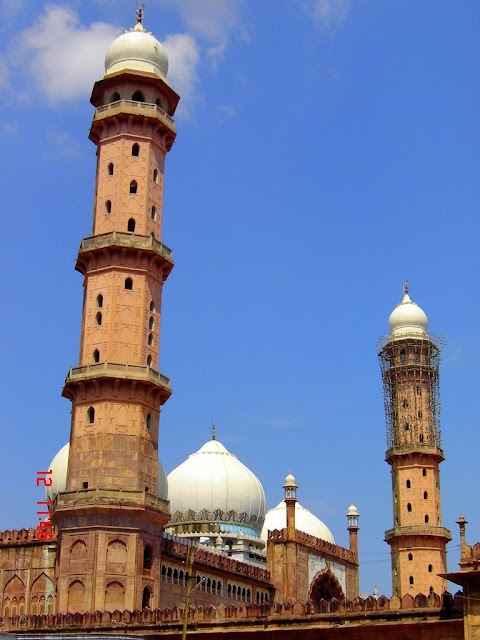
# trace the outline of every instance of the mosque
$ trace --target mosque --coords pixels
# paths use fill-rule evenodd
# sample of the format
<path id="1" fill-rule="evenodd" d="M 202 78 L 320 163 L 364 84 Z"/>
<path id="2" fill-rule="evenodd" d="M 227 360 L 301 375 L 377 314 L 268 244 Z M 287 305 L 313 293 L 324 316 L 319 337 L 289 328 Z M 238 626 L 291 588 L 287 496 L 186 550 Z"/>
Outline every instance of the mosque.
<path id="1" fill-rule="evenodd" d="M 462 555 L 459 572 L 447 574 L 446 547 L 452 535 L 442 524 L 439 466 L 443 459 L 439 414 L 439 346 L 429 334 L 427 316 L 410 297 L 406 284 L 403 298 L 389 317 L 389 334 L 378 350 L 383 382 L 388 448 L 385 456 L 392 473 L 393 526 L 384 536 L 391 548 L 393 597 L 360 597 L 358 550 L 359 513 L 353 503 L 346 512 L 350 548 L 338 546 L 328 526 L 298 502 L 295 477 L 289 471 L 284 484 L 285 499 L 268 511 L 261 481 L 216 439 L 214 424 L 211 439 L 167 476 L 158 455 L 160 408 L 171 396 L 170 379 L 158 371 L 162 287 L 173 267 L 172 251 L 161 241 L 164 164 L 176 136 L 174 114 L 180 97 L 167 81 L 168 61 L 163 45 L 144 29 L 141 8 L 135 26 L 112 42 L 105 57 L 105 76 L 94 85 L 91 98 L 95 111 L 89 137 L 98 149 L 92 235 L 82 239 L 75 266 L 85 279 L 79 365 L 69 369 L 62 394 L 72 402 L 71 440 L 56 454 L 42 479 L 51 516 L 36 528 L 0 532 L 0 571 L 1 621 L 5 632 L 34 634 L 107 633 L 180 637 L 181 629 L 203 637 L 265 633 L 270 637 L 425 638 L 480 638 L 480 545 L 468 546 L 463 515 L 459 520 Z M 446 591 L 448 579 L 464 588 L 454 598 Z"/>

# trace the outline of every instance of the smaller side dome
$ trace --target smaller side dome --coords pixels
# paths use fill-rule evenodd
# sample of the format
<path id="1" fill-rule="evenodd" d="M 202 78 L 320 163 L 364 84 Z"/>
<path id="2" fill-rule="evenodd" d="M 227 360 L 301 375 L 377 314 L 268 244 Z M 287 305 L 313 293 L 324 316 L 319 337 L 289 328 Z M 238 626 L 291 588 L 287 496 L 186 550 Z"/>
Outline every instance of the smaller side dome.
<path id="1" fill-rule="evenodd" d="M 52 471 L 51 478 L 53 483 L 49 486 L 45 487 L 45 496 L 47 501 L 53 501 L 57 495 L 59 493 L 65 490 L 66 486 L 68 463 L 69 451 L 70 444 L 68 443 L 57 452 L 47 469 Z"/>
<path id="2" fill-rule="evenodd" d="M 162 44 L 150 33 L 145 30 L 141 22 L 137 22 L 134 28 L 127 31 L 113 41 L 106 52 L 105 61 L 105 66 L 106 74 L 122 71 L 143 71 L 152 72 L 161 77 L 166 78 L 168 70 L 168 58 L 165 50 Z"/>
<path id="3" fill-rule="evenodd" d="M 285 481 L 284 488 L 291 487 L 299 488 L 297 487 L 295 478 L 290 471 L 288 475 L 286 476 Z"/>
<path id="4" fill-rule="evenodd" d="M 298 530 L 331 543 L 335 544 L 334 538 L 328 527 L 318 518 L 307 509 L 295 502 L 295 528 Z M 286 502 L 282 501 L 274 508 L 269 510 L 266 515 L 264 525 L 261 532 L 261 537 L 265 542 L 268 537 L 268 531 L 279 530 L 285 529 L 287 525 Z"/>
<path id="5" fill-rule="evenodd" d="M 425 313 L 415 302 L 411 301 L 408 292 L 408 284 L 405 282 L 404 291 L 404 295 L 401 303 L 397 305 L 390 315 L 389 320 L 389 329 L 391 337 L 399 337 L 407 335 L 426 335 L 428 328 L 428 319 Z"/>
<path id="6" fill-rule="evenodd" d="M 358 511 L 355 505 L 352 503 L 349 507 L 347 512 L 347 516 L 359 516 Z"/>

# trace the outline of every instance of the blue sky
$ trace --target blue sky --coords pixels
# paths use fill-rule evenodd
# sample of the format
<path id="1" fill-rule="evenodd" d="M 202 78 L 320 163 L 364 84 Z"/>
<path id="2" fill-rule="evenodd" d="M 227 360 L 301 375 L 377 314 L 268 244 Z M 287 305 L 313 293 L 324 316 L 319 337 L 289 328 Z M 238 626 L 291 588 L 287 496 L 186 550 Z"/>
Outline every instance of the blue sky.
<path id="1" fill-rule="evenodd" d="M 166 165 L 163 241 L 173 249 L 176 265 L 164 289 L 160 369 L 172 378 L 174 394 L 162 411 L 160 456 L 168 472 L 209 439 L 212 416 L 217 426 L 217 438 L 261 479 L 271 508 L 282 499 L 284 479 L 290 468 L 297 477 L 299 501 L 328 524 L 339 544 L 348 545 L 345 513 L 352 500 L 360 512 L 361 591 L 391 594 L 390 555 L 382 535 L 392 524 L 390 471 L 384 460 L 386 441 L 381 382 L 375 344 L 387 330 L 388 315 L 401 298 L 403 281 L 408 277 L 411 295 L 428 314 L 431 331 L 446 338 L 441 367 L 442 428 L 446 461 L 441 465 L 443 524 L 452 530 L 448 567 L 454 571 L 458 558 L 458 515 L 465 513 L 469 542 L 480 539 L 478 447 L 479 334 L 478 330 L 480 94 L 479 3 L 415 0 L 266 0 L 259 2 L 228 0 L 149 0 L 144 25 L 166 44 L 170 59 L 169 79 L 183 97 L 177 120 L 178 136 Z M 105 48 L 114 37 L 133 24 L 133 0 L 36 3 L 31 0 L 0 0 L 1 169 L 3 180 L 1 256 L 3 277 L 2 462 L 0 529 L 36 525 L 36 501 L 42 499 L 34 478 L 69 438 L 70 406 L 60 393 L 68 367 L 77 365 L 82 301 L 82 277 L 73 268 L 81 237 L 90 235 L 95 172 L 95 149 L 87 137 L 93 111 L 89 101 L 91 86 L 101 75 Z"/>

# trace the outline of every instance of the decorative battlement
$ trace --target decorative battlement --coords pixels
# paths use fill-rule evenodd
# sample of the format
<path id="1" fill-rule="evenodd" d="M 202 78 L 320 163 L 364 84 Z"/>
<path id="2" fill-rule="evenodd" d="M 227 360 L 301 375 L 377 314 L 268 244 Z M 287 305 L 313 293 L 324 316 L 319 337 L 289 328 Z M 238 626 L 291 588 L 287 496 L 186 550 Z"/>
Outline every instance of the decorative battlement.
<path id="1" fill-rule="evenodd" d="M 321 552 L 347 561 L 353 564 L 359 565 L 354 552 L 335 544 L 316 537 L 301 531 L 295 530 L 294 540 L 298 543 L 310 548 Z M 288 531 L 285 527 L 284 529 L 269 531 L 268 536 L 268 542 L 278 543 L 286 541 L 289 538 Z"/>
<path id="2" fill-rule="evenodd" d="M 220 633 L 225 626 L 235 625 L 235 630 L 240 632 L 239 625 L 253 628 L 258 624 L 264 633 L 269 626 L 277 627 L 282 619 L 294 629 L 298 624 L 304 629 L 309 627 L 334 625 L 359 622 L 365 631 L 367 614 L 370 623 L 395 624 L 402 618 L 412 621 L 428 621 L 449 618 L 462 621 L 462 595 L 459 591 L 454 598 L 446 591 L 442 596 L 432 593 L 428 597 L 420 593 L 414 597 L 408 594 L 401 598 L 394 596 L 389 599 L 385 596 L 341 601 L 336 599 L 329 601 L 322 600 L 316 605 L 310 601 L 305 604 L 295 602 L 240 605 L 203 606 L 189 607 L 189 623 Z M 41 631 L 81 630 L 100 629 L 119 633 L 122 625 L 128 625 L 128 630 L 155 628 L 155 632 L 171 630 L 183 620 L 183 609 L 176 607 L 164 609 L 104 612 L 98 611 L 83 614 L 77 613 L 5 617 L 1 618 L 5 630 L 18 630 L 33 629 Z"/>
<path id="3" fill-rule="evenodd" d="M 265 569 L 230 558 L 202 548 L 195 548 L 194 564 L 206 565 L 209 568 L 216 568 L 237 574 L 269 584 L 270 578 L 270 572 Z M 165 536 L 162 542 L 162 554 L 167 554 L 170 556 L 175 556 L 183 560 L 187 558 L 187 551 L 190 545 L 180 542 L 177 537 Z"/>
<path id="4" fill-rule="evenodd" d="M 52 533 L 52 539 L 47 541 L 37 538 L 38 530 L 31 527 L 27 529 L 23 528 L 19 530 L 16 529 L 12 530 L 7 530 L 0 532 L 0 546 L 7 546 L 9 547 L 15 545 L 22 546 L 20 545 L 36 544 L 51 545 L 56 543 L 57 537 L 57 531 L 56 527 L 52 527 L 51 531 Z"/>

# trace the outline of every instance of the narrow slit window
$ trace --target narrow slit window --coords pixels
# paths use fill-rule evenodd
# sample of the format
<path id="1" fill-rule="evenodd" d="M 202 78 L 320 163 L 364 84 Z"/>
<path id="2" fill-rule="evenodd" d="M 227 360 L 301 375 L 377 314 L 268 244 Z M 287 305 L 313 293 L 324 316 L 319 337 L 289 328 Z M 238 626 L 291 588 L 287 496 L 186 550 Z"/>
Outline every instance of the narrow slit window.
<path id="1" fill-rule="evenodd" d="M 147 414 L 146 423 L 147 428 L 149 431 L 151 430 L 153 425 L 153 421 L 152 417 L 150 413 Z"/>
<path id="2" fill-rule="evenodd" d="M 419 410 L 418 413 L 418 417 L 421 418 L 422 418 L 422 414 L 423 415 L 421 410 Z"/>
<path id="3" fill-rule="evenodd" d="M 99 294 L 96 300 L 97 308 L 102 308 L 103 306 L 103 295 L 101 294 Z"/>
<path id="4" fill-rule="evenodd" d="M 148 337 L 148 345 L 151 346 L 153 345 L 153 335 L 151 332 Z"/>
<path id="5" fill-rule="evenodd" d="M 154 319 L 152 315 L 149 320 L 149 330 L 152 331 L 154 327 Z"/>
<path id="6" fill-rule="evenodd" d="M 406 482 L 406 487 L 409 488 L 411 488 L 411 482 L 408 478 Z"/>
<path id="7" fill-rule="evenodd" d="M 405 397 L 405 399 L 403 399 L 403 407 L 406 408 L 408 407 L 408 401 Z"/>
<path id="8" fill-rule="evenodd" d="M 136 224 L 135 219 L 131 218 L 128 221 L 127 230 L 132 233 L 136 231 L 135 230 Z"/>
<path id="9" fill-rule="evenodd" d="M 425 477 L 427 474 L 427 470 L 424 468 L 422 471 L 422 475 Z"/>
<path id="10" fill-rule="evenodd" d="M 134 180 L 132 180 L 130 184 L 130 194 L 137 194 L 137 190 L 138 186 L 136 181 Z"/>
<path id="11" fill-rule="evenodd" d="M 429 521 L 429 516 L 427 515 L 425 515 L 425 523 L 428 523 Z"/>
<path id="12" fill-rule="evenodd" d="M 153 171 L 153 179 L 154 183 L 158 184 L 158 170 L 155 168 Z"/>
<path id="13" fill-rule="evenodd" d="M 93 353 L 93 362 L 95 363 L 99 363 L 100 361 L 100 353 L 98 349 L 95 349 Z"/>
<path id="14" fill-rule="evenodd" d="M 430 564 L 428 567 L 428 572 L 431 572 L 429 573 L 433 572 L 433 566 Z"/>
<path id="15" fill-rule="evenodd" d="M 132 290 L 133 288 L 133 282 L 132 278 L 129 277 L 125 279 L 124 288 L 127 290 Z"/>
<path id="16" fill-rule="evenodd" d="M 87 411 L 87 424 L 93 424 L 95 421 L 95 410 L 93 407 L 89 407 L 89 408 Z"/>
<path id="17" fill-rule="evenodd" d="M 107 200 L 105 203 L 105 212 L 106 214 L 110 214 L 112 210 L 112 204 L 110 200 Z"/>
<path id="18" fill-rule="evenodd" d="M 98 311 L 95 317 L 95 323 L 97 326 L 101 326 L 102 324 L 102 313 Z"/>
<path id="19" fill-rule="evenodd" d="M 138 143 L 134 143 L 132 147 L 132 156 L 137 157 L 139 156 L 140 148 L 139 144 Z"/>
<path id="20" fill-rule="evenodd" d="M 154 206 L 152 206 L 151 211 L 151 218 L 154 222 L 156 219 L 156 207 Z"/>
<path id="21" fill-rule="evenodd" d="M 414 580 L 413 576 L 410 576 L 409 579 L 409 584 L 412 585 L 414 584 Z"/>
<path id="22" fill-rule="evenodd" d="M 411 503 L 408 503 L 407 506 L 407 510 L 408 512 L 412 512 L 412 507 Z"/>
<path id="23" fill-rule="evenodd" d="M 150 305 L 150 312 L 154 313 L 155 311 L 155 304 L 153 300 L 151 300 Z"/>
<path id="24" fill-rule="evenodd" d="M 109 163 L 108 166 L 108 175 L 112 176 L 114 173 L 114 167 L 113 163 Z"/>
<path id="25" fill-rule="evenodd" d="M 409 425 L 410 424 L 406 423 L 404 425 L 404 431 L 409 431 Z"/>
<path id="26" fill-rule="evenodd" d="M 150 354 L 147 358 L 147 366 L 150 367 L 151 367 L 152 363 L 152 357 Z"/>
<path id="27" fill-rule="evenodd" d="M 153 551 L 151 546 L 147 545 L 144 550 L 144 556 L 143 565 L 145 569 L 149 570 L 152 568 L 153 562 Z"/>
<path id="28" fill-rule="evenodd" d="M 413 554 L 411 553 L 408 554 L 408 559 L 409 561 L 413 561 Z"/>

